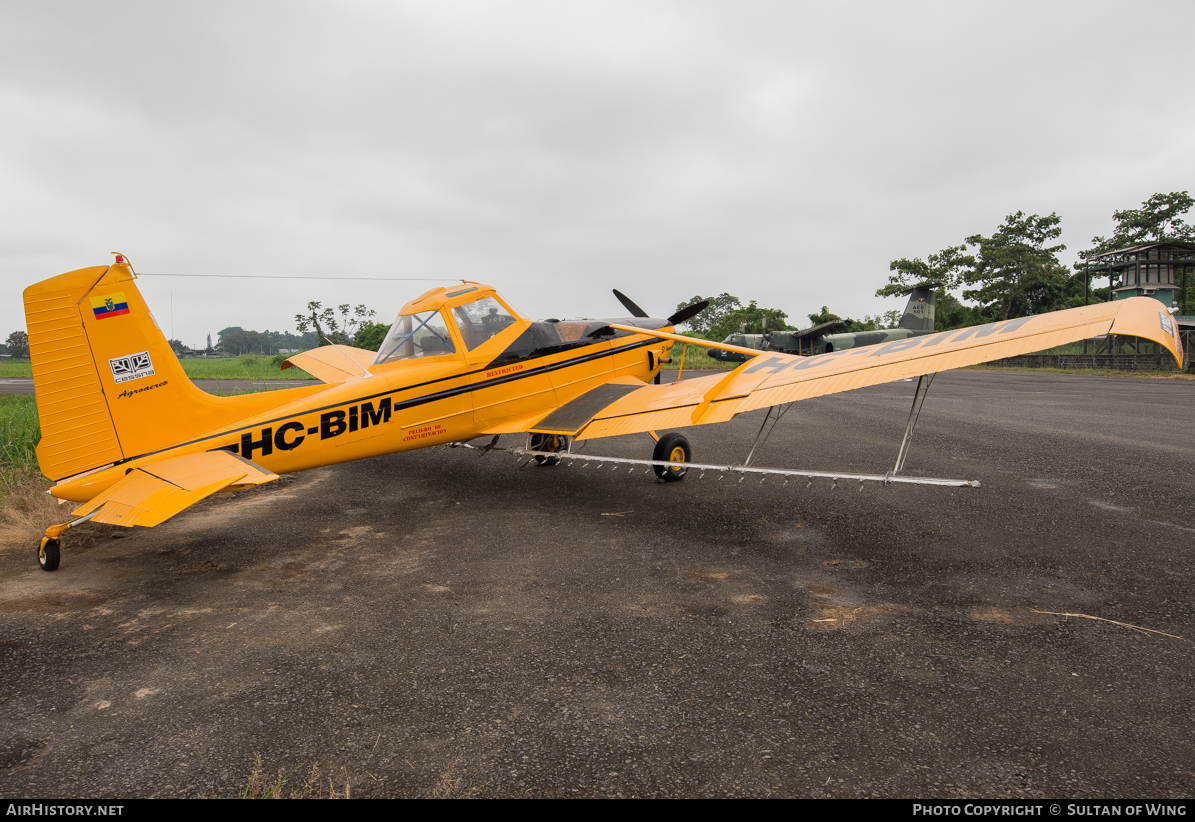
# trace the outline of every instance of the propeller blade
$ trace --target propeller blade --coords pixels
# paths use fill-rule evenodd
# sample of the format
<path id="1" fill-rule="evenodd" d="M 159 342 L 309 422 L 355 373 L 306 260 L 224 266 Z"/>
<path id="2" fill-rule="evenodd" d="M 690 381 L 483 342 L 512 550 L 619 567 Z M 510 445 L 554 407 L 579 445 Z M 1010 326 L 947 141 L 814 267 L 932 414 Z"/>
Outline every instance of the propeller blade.
<path id="1" fill-rule="evenodd" d="M 709 300 L 703 300 L 680 310 L 668 318 L 668 322 L 674 326 L 684 322 L 689 319 L 695 316 L 709 306 Z"/>
<path id="2" fill-rule="evenodd" d="M 643 318 L 649 317 L 649 315 L 629 298 L 614 288 L 613 293 L 626 309 L 631 312 L 632 316 Z"/>

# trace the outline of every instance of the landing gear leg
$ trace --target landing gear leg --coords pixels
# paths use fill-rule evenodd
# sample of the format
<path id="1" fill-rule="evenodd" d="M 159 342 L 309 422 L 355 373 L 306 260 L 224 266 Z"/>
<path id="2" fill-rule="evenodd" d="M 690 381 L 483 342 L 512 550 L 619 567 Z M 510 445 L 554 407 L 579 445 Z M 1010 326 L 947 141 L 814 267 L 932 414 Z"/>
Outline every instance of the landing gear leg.
<path id="1" fill-rule="evenodd" d="M 61 542 L 60 537 L 71 528 L 90 520 L 99 511 L 94 511 L 85 516 L 67 523 L 51 526 L 47 529 L 39 545 L 38 554 L 39 567 L 43 570 L 49 572 L 55 571 L 59 567 L 61 559 Z"/>

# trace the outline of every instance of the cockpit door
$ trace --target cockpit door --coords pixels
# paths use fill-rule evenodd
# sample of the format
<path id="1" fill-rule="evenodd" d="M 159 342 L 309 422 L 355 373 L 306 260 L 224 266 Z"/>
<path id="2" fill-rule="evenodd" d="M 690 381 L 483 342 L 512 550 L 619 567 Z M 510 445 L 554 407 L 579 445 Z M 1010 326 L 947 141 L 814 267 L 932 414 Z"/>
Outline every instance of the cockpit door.
<path id="1" fill-rule="evenodd" d="M 456 335 L 463 347 L 467 361 L 471 363 L 489 362 L 517 337 L 520 332 L 528 323 L 518 317 L 500 301 L 493 296 L 487 296 L 448 309 Z"/>

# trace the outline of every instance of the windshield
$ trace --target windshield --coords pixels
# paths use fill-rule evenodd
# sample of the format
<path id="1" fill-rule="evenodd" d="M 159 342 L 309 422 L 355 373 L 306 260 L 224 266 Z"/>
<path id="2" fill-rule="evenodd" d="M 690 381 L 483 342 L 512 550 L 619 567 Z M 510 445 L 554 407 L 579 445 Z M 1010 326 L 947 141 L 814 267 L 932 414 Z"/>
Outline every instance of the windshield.
<path id="1" fill-rule="evenodd" d="M 377 364 L 398 361 L 411 358 L 439 356 L 456 352 L 454 345 L 439 311 L 430 311 L 422 313 L 398 316 L 388 333 L 372 364 Z"/>

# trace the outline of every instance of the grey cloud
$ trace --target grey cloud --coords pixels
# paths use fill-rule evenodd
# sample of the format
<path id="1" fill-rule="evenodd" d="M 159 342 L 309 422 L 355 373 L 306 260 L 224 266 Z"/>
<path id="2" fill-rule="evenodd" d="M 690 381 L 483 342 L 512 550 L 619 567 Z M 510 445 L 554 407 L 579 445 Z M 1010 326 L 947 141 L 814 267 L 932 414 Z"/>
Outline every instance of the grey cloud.
<path id="1" fill-rule="evenodd" d="M 614 3 L 588 7 L 557 3 L 365 4 L 5 4 L 0 15 L 10 46 L 0 57 L 0 98 L 9 122 L 0 134 L 3 277 L 11 294 L 53 273 L 105 261 L 109 250 L 123 250 L 146 272 L 453 277 L 492 281 L 529 314 L 597 315 L 618 310 L 608 290 L 617 286 L 660 314 L 691 294 L 727 291 L 802 315 L 824 304 L 854 316 L 895 307 L 872 296 L 893 257 L 925 255 L 974 233 L 991 231 L 1011 211 L 1060 212 L 1071 253 L 1110 228 L 1110 214 L 1155 192 L 1191 188 L 1190 118 L 1173 90 L 1185 67 L 1181 53 L 1162 49 L 1145 61 L 1124 37 L 1134 24 L 1165 17 L 1177 29 L 1194 16 L 1186 4 L 968 4 Z M 174 294 L 176 333 L 192 344 L 224 325 L 283 328 L 307 300 L 366 302 L 387 316 L 426 285 L 145 279 L 151 301 Z M 22 324 L 18 300 L 0 307 L 0 330 Z"/>

